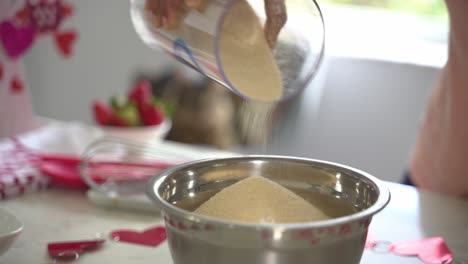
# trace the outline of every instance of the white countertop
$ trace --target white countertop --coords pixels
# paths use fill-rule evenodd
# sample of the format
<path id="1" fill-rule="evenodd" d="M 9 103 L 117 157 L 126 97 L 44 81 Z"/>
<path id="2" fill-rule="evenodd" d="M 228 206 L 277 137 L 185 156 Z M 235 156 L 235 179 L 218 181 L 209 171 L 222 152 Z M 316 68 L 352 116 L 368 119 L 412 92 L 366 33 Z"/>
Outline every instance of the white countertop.
<path id="1" fill-rule="evenodd" d="M 2 202 L 0 206 L 12 212 L 24 223 L 25 227 L 23 232 L 10 251 L 0 258 L 0 264 L 14 264 L 51 263 L 47 256 L 46 249 L 47 243 L 54 241 L 73 240 L 95 238 L 99 233 L 107 237 L 110 232 L 117 229 L 143 229 L 163 223 L 157 215 L 147 215 L 118 210 L 112 210 L 95 207 L 89 203 L 83 192 L 63 189 L 57 187 L 38 193 L 31 193 L 21 197 Z M 434 236 L 443 236 L 456 257 L 468 259 L 468 224 L 468 201 L 444 197 L 434 194 L 423 192 L 418 192 L 415 188 L 389 183 L 388 185 L 392 193 L 392 200 L 386 209 L 375 217 L 371 224 L 370 237 L 379 240 L 392 241 L 409 240 Z M 172 263 L 166 242 L 156 248 L 152 248 L 116 242 L 108 240 L 105 246 L 100 250 L 83 254 L 78 263 L 98 264 L 103 263 L 125 264 L 154 263 Z M 384 263 L 422 263 L 417 259 L 376 253 L 366 250 L 361 263 L 365 264 Z"/>

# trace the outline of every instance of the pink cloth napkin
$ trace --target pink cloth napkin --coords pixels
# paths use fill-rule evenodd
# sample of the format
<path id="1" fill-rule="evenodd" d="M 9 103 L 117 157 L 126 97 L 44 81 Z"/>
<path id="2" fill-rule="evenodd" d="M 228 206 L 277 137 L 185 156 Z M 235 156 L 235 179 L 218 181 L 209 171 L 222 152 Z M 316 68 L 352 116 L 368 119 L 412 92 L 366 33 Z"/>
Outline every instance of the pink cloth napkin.
<path id="1" fill-rule="evenodd" d="M 50 123 L 44 122 L 43 126 L 28 132 L 20 134 L 15 138 L 8 138 L 0 139 L 0 200 L 15 197 L 30 192 L 40 191 L 49 187 L 50 181 L 48 177 L 41 174 L 39 170 L 40 154 L 50 153 L 59 154 L 78 155 L 82 154 L 86 146 L 98 137 L 102 136 L 102 132 L 98 129 L 84 125 L 80 123 Z"/>
<path id="2" fill-rule="evenodd" d="M 9 139 L 0 144 L 0 199 L 5 199 L 17 196 L 28 192 L 41 190 L 47 188 L 49 185 L 49 179 L 40 173 L 37 166 L 38 166 L 40 159 L 34 152 L 20 144 L 16 139 Z"/>

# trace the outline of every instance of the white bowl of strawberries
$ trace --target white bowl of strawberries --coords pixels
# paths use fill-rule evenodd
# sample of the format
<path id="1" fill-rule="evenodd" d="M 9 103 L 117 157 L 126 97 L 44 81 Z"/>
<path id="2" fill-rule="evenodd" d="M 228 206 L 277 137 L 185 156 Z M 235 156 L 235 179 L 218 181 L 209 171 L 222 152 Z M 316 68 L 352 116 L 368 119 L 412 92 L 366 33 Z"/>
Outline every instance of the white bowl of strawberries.
<path id="1" fill-rule="evenodd" d="M 144 80 L 138 82 L 127 96 L 121 95 L 111 97 L 109 104 L 101 101 L 93 101 L 93 112 L 95 121 L 104 131 L 108 135 L 134 141 L 145 143 L 161 140 L 165 138 L 171 128 L 171 121 L 170 117 L 173 111 L 173 106 L 169 103 L 165 102 L 160 99 L 153 96 L 150 83 Z"/>

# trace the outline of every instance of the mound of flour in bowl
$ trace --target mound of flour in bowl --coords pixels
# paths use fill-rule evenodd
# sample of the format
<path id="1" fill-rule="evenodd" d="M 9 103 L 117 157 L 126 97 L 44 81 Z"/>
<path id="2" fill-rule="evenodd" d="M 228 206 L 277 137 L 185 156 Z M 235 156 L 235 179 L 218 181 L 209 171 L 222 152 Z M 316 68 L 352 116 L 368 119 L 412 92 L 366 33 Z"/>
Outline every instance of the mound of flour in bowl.
<path id="1" fill-rule="evenodd" d="M 330 219 L 326 214 L 316 207 L 291 191 L 274 182 L 262 177 L 256 176 L 252 176 L 238 182 L 220 191 L 204 203 L 193 212 L 201 215 L 233 221 L 252 223 L 283 223 L 306 222 Z"/>

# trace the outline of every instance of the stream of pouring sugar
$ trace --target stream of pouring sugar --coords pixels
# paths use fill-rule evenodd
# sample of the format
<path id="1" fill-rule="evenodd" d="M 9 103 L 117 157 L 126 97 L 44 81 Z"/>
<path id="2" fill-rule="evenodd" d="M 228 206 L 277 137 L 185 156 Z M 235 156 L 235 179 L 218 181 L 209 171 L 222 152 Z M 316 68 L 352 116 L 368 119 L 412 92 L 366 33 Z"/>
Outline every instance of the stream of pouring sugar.
<path id="1" fill-rule="evenodd" d="M 267 154 L 269 150 L 272 129 L 275 109 L 278 104 L 275 102 L 262 102 L 250 101 L 245 100 L 241 104 L 239 111 L 241 117 L 239 121 L 239 128 L 243 136 L 242 140 L 250 145 L 257 145 L 260 147 L 255 150 L 261 153 L 252 153 L 255 154 Z"/>

